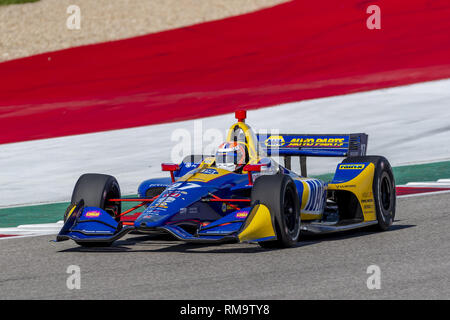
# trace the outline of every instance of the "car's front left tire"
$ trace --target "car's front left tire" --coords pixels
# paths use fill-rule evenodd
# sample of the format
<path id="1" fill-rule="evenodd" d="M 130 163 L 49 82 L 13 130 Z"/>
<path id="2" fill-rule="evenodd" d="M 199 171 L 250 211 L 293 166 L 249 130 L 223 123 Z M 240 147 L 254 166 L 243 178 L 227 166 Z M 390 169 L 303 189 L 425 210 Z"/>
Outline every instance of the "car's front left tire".
<path id="1" fill-rule="evenodd" d="M 110 201 L 110 199 L 117 199 L 121 197 L 120 187 L 117 181 L 113 176 L 101 174 L 83 174 L 78 180 L 74 188 L 71 200 L 71 204 L 67 210 L 65 216 L 65 218 L 71 207 L 77 204 L 82 200 L 84 201 L 84 206 L 95 207 L 102 209 L 111 215 L 116 221 L 120 221 L 121 203 Z M 110 246 L 113 242 L 88 242 L 74 241 L 79 245 L 85 247 L 103 247 Z"/>
<path id="2" fill-rule="evenodd" d="M 109 175 L 90 173 L 88 174 L 83 174 L 78 180 L 72 193 L 71 204 L 77 204 L 80 200 L 84 200 L 84 206 L 95 207 L 105 210 L 107 212 L 117 220 L 120 219 L 119 214 L 121 211 L 121 202 L 113 202 L 109 199 L 121 198 L 121 194 L 119 185 L 115 177 Z"/>

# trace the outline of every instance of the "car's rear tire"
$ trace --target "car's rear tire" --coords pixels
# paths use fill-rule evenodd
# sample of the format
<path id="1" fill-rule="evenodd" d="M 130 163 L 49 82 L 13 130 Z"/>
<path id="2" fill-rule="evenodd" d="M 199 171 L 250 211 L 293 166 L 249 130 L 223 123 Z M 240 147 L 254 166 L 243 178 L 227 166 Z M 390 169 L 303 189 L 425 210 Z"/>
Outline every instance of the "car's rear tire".
<path id="1" fill-rule="evenodd" d="M 145 197 L 148 199 L 155 198 L 153 197 L 158 196 L 168 187 L 151 187 L 149 188 L 148 188 L 145 194 Z"/>
<path id="2" fill-rule="evenodd" d="M 396 205 L 396 194 L 395 181 L 391 165 L 387 159 L 381 156 L 364 156 L 360 157 L 351 157 L 344 160 L 343 163 L 369 162 L 374 164 L 375 168 L 373 183 L 374 206 L 376 211 L 377 224 L 375 229 L 382 231 L 389 229 L 393 222 L 395 217 Z"/>
<path id="3" fill-rule="evenodd" d="M 251 200 L 252 206 L 258 202 L 268 207 L 272 218 L 272 222 L 275 228 L 277 240 L 259 242 L 259 245 L 264 248 L 285 248 L 294 246 L 297 242 L 300 231 L 300 203 L 295 183 L 288 175 L 280 174 L 268 175 L 258 177 L 255 181 L 251 194 Z"/>

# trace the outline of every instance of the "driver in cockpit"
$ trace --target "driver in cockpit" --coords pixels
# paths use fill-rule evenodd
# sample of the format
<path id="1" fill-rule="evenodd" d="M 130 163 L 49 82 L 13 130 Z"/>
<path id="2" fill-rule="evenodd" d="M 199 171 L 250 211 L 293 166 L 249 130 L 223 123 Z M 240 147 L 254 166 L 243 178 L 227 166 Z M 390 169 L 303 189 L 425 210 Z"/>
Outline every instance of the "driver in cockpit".
<path id="1" fill-rule="evenodd" d="M 225 142 L 219 146 L 215 156 L 216 165 L 218 168 L 234 172 L 240 172 L 247 162 L 248 160 L 248 155 L 245 144 L 238 142 Z"/>

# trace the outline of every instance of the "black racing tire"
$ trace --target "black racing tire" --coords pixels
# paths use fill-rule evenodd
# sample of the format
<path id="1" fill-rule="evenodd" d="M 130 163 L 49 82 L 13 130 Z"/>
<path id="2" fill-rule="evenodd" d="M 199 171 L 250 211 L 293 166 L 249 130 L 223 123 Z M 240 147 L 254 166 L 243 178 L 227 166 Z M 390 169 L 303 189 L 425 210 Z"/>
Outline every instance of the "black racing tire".
<path id="1" fill-rule="evenodd" d="M 152 187 L 148 188 L 145 194 L 145 197 L 148 199 L 150 199 L 161 194 L 167 187 Z"/>
<path id="2" fill-rule="evenodd" d="M 375 169 L 373 181 L 373 187 L 374 203 L 376 214 L 378 224 L 374 228 L 379 231 L 384 231 L 389 229 L 395 219 L 396 203 L 396 192 L 395 181 L 391 165 L 385 157 L 379 156 L 362 156 L 360 157 L 354 157 L 346 158 L 343 163 L 369 162 L 375 164 Z"/>
<path id="3" fill-rule="evenodd" d="M 300 231 L 300 202 L 295 183 L 290 176 L 282 174 L 266 175 L 258 177 L 255 182 L 251 192 L 251 204 L 253 205 L 258 203 L 267 206 L 270 212 L 275 229 L 277 240 L 259 242 L 259 245 L 264 248 L 286 248 L 294 246 L 297 242 Z"/>
<path id="4" fill-rule="evenodd" d="M 84 206 L 95 207 L 101 208 L 110 214 L 116 221 L 120 221 L 121 203 L 119 202 L 110 202 L 109 199 L 120 198 L 121 194 L 119 185 L 115 177 L 109 175 L 99 174 L 93 174 L 83 174 L 78 180 L 72 193 L 71 204 L 67 210 L 65 216 L 70 210 L 70 208 L 78 203 L 82 200 L 84 201 Z M 80 242 L 74 241 L 79 245 L 83 247 L 109 247 L 113 242 Z"/>
<path id="5" fill-rule="evenodd" d="M 161 194 L 167 187 L 151 187 L 147 189 L 145 193 L 145 197 L 146 199 L 150 199 Z M 147 202 L 149 203 L 145 204 L 145 207 L 148 207 L 153 202 Z"/>
<path id="6" fill-rule="evenodd" d="M 71 204 L 77 204 L 80 200 L 84 199 L 84 205 L 87 206 L 97 207 L 106 211 L 118 221 L 120 220 L 119 214 L 121 211 L 121 202 L 110 202 L 109 199 L 120 198 L 121 194 L 119 185 L 115 177 L 109 175 L 88 173 L 90 174 L 83 174 L 78 180 L 72 193 Z"/>
<path id="7" fill-rule="evenodd" d="M 67 208 L 64 214 L 64 221 L 65 223 L 67 219 L 70 211 L 76 206 L 76 204 L 72 204 L 72 202 Z"/>

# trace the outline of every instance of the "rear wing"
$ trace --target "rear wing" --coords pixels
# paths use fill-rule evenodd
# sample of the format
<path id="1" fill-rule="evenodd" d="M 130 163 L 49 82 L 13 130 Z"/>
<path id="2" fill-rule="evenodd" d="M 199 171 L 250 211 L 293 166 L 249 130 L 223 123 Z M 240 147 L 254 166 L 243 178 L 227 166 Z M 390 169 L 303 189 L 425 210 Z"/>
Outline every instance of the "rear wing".
<path id="1" fill-rule="evenodd" d="M 285 156 L 285 165 L 290 170 L 290 157 L 295 156 L 300 157 L 300 161 L 302 170 L 302 175 L 306 176 L 306 157 L 342 157 L 365 156 L 366 154 L 368 139 L 368 135 L 364 133 L 356 133 L 352 134 L 289 134 L 267 135 L 257 134 L 258 143 L 263 150 L 269 155 Z"/>
<path id="2" fill-rule="evenodd" d="M 320 135 L 298 134 L 282 134 L 269 136 L 260 134 L 257 134 L 258 142 L 265 151 L 269 154 L 276 154 L 282 156 L 304 156 L 327 157 L 337 157 L 364 156 L 366 153 L 368 139 L 368 135 L 363 133 L 355 134 L 332 134 Z"/>

